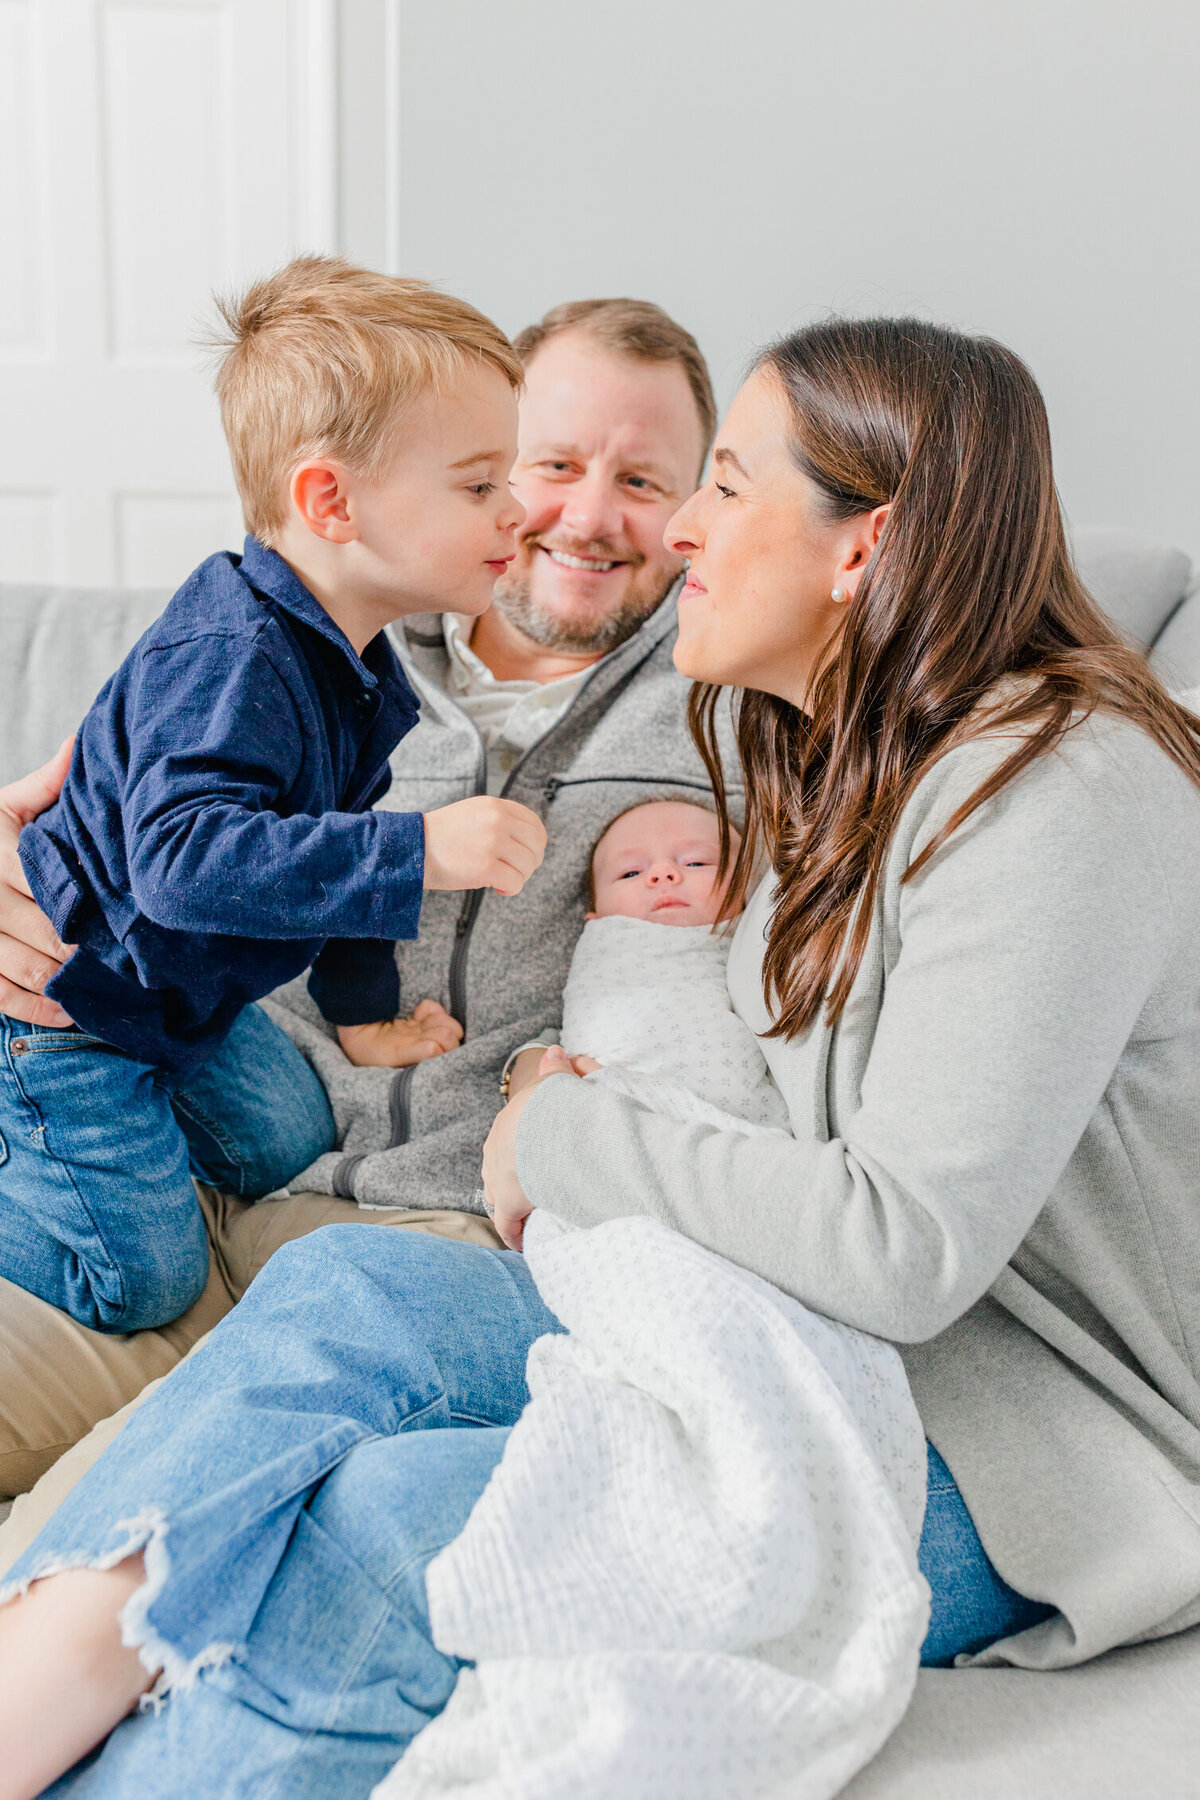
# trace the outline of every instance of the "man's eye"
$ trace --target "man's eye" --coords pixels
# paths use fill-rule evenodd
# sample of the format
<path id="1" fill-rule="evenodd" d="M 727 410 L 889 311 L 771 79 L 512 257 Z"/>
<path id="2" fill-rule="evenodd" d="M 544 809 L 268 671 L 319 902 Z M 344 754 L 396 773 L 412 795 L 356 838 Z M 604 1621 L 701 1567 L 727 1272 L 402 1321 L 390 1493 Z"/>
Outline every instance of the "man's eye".
<path id="1" fill-rule="evenodd" d="M 715 485 L 720 495 L 725 499 L 736 497 L 736 491 L 718 482 Z"/>

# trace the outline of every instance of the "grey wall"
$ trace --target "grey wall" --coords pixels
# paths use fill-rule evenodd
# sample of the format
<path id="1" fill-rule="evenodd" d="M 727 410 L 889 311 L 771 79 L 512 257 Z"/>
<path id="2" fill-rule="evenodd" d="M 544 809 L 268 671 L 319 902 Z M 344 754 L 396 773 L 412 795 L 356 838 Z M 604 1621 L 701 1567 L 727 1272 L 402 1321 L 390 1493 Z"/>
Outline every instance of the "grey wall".
<path id="1" fill-rule="evenodd" d="M 622 292 L 655 298 L 697 332 L 727 399 L 749 349 L 768 335 L 829 310 L 909 310 L 999 335 L 1029 359 L 1048 397 L 1063 495 L 1074 521 L 1130 527 L 1200 552 L 1200 364 L 1195 345 L 1200 298 L 1197 174 L 1200 8 L 1185 0 L 753 0 L 425 0 L 390 0 L 364 0 L 343 0 L 344 56 L 360 70 L 346 167 L 363 168 L 362 146 L 379 141 L 379 82 L 390 75 L 401 169 L 390 202 L 359 206 L 353 250 L 445 282 L 515 329 L 561 298 Z M 375 32 L 380 53 L 362 53 Z"/>

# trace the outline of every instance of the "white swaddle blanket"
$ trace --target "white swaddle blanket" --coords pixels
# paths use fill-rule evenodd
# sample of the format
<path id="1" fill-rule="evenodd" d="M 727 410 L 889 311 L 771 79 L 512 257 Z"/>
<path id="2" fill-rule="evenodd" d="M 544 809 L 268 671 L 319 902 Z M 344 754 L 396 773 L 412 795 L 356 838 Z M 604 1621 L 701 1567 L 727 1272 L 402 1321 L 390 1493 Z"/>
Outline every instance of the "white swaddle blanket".
<path id="1" fill-rule="evenodd" d="M 880 1340 L 817 1316 L 765 1282 L 646 1217 L 623 1217 L 590 1230 L 573 1229 L 540 1208 L 528 1220 L 524 1250 L 540 1294 L 569 1334 L 540 1338 L 528 1356 L 530 1400 L 462 1534 L 430 1564 L 427 1581 L 433 1639 L 441 1650 L 469 1661 L 444 1712 L 419 1734 L 372 1800 L 829 1800 L 878 1749 L 908 1707 L 928 1616 L 928 1592 L 915 1561 L 925 1505 L 926 1443 L 897 1351 Z M 620 917 L 586 926 L 564 994 L 563 1045 L 607 1064 L 586 1079 L 616 1084 L 653 1109 L 754 1135 L 779 1129 L 788 1116 L 753 1033 L 731 1009 L 724 980 L 728 938 Z"/>
<path id="2" fill-rule="evenodd" d="M 587 922 L 577 944 L 564 991 L 561 1043 L 570 1054 L 587 1054 L 605 1066 L 590 1078 L 628 1091 L 658 1112 L 727 1126 L 735 1120 L 760 1128 L 787 1128 L 787 1107 L 770 1075 L 757 1037 L 730 1005 L 726 974 L 731 936 L 706 926 L 683 927 L 612 915 Z"/>
<path id="3" fill-rule="evenodd" d="M 373 1793 L 381 1800 L 829 1800 L 875 1752 L 900 1720 L 912 1693 L 929 1605 L 915 1559 L 924 1508 L 925 1442 L 898 1355 L 889 1345 L 816 1316 L 769 1285 L 648 1218 L 628 1218 L 577 1231 L 538 1209 L 526 1228 L 526 1253 L 540 1292 L 570 1333 L 540 1339 L 529 1355 L 530 1400 L 461 1536 L 430 1564 L 427 1581 L 434 1642 L 477 1666 L 462 1670 L 450 1701 Z"/>

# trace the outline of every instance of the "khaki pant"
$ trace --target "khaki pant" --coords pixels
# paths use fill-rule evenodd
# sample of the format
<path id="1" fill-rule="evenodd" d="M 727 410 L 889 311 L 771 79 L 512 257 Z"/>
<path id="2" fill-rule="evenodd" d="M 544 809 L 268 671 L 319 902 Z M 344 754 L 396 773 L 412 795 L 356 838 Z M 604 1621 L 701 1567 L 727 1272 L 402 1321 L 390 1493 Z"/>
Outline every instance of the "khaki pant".
<path id="1" fill-rule="evenodd" d="M 313 1194 L 250 1204 L 203 1187 L 199 1190 L 211 1247 L 209 1279 L 201 1297 L 182 1317 L 159 1329 L 124 1335 L 99 1334 L 0 1277 L 0 1497 L 23 1495 L 0 1530 L 0 1574 L 8 1568 L 154 1384 L 172 1370 L 232 1308 L 274 1251 L 282 1244 L 332 1222 L 403 1227 L 493 1248 L 503 1247 L 489 1221 L 475 1214 L 455 1211 L 362 1210 L 352 1203 Z"/>

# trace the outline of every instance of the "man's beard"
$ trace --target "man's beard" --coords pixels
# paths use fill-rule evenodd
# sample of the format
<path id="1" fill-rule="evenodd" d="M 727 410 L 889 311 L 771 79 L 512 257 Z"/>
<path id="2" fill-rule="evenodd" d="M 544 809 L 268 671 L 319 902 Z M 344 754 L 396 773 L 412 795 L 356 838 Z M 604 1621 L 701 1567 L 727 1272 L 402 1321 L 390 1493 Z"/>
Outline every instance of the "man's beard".
<path id="1" fill-rule="evenodd" d="M 493 588 L 493 604 L 503 619 L 540 647 L 575 654 L 607 655 L 624 643 L 657 611 L 678 578 L 677 573 L 661 573 L 645 568 L 638 570 L 623 601 L 614 612 L 573 620 L 539 609 L 533 597 L 532 569 L 502 576 Z"/>

